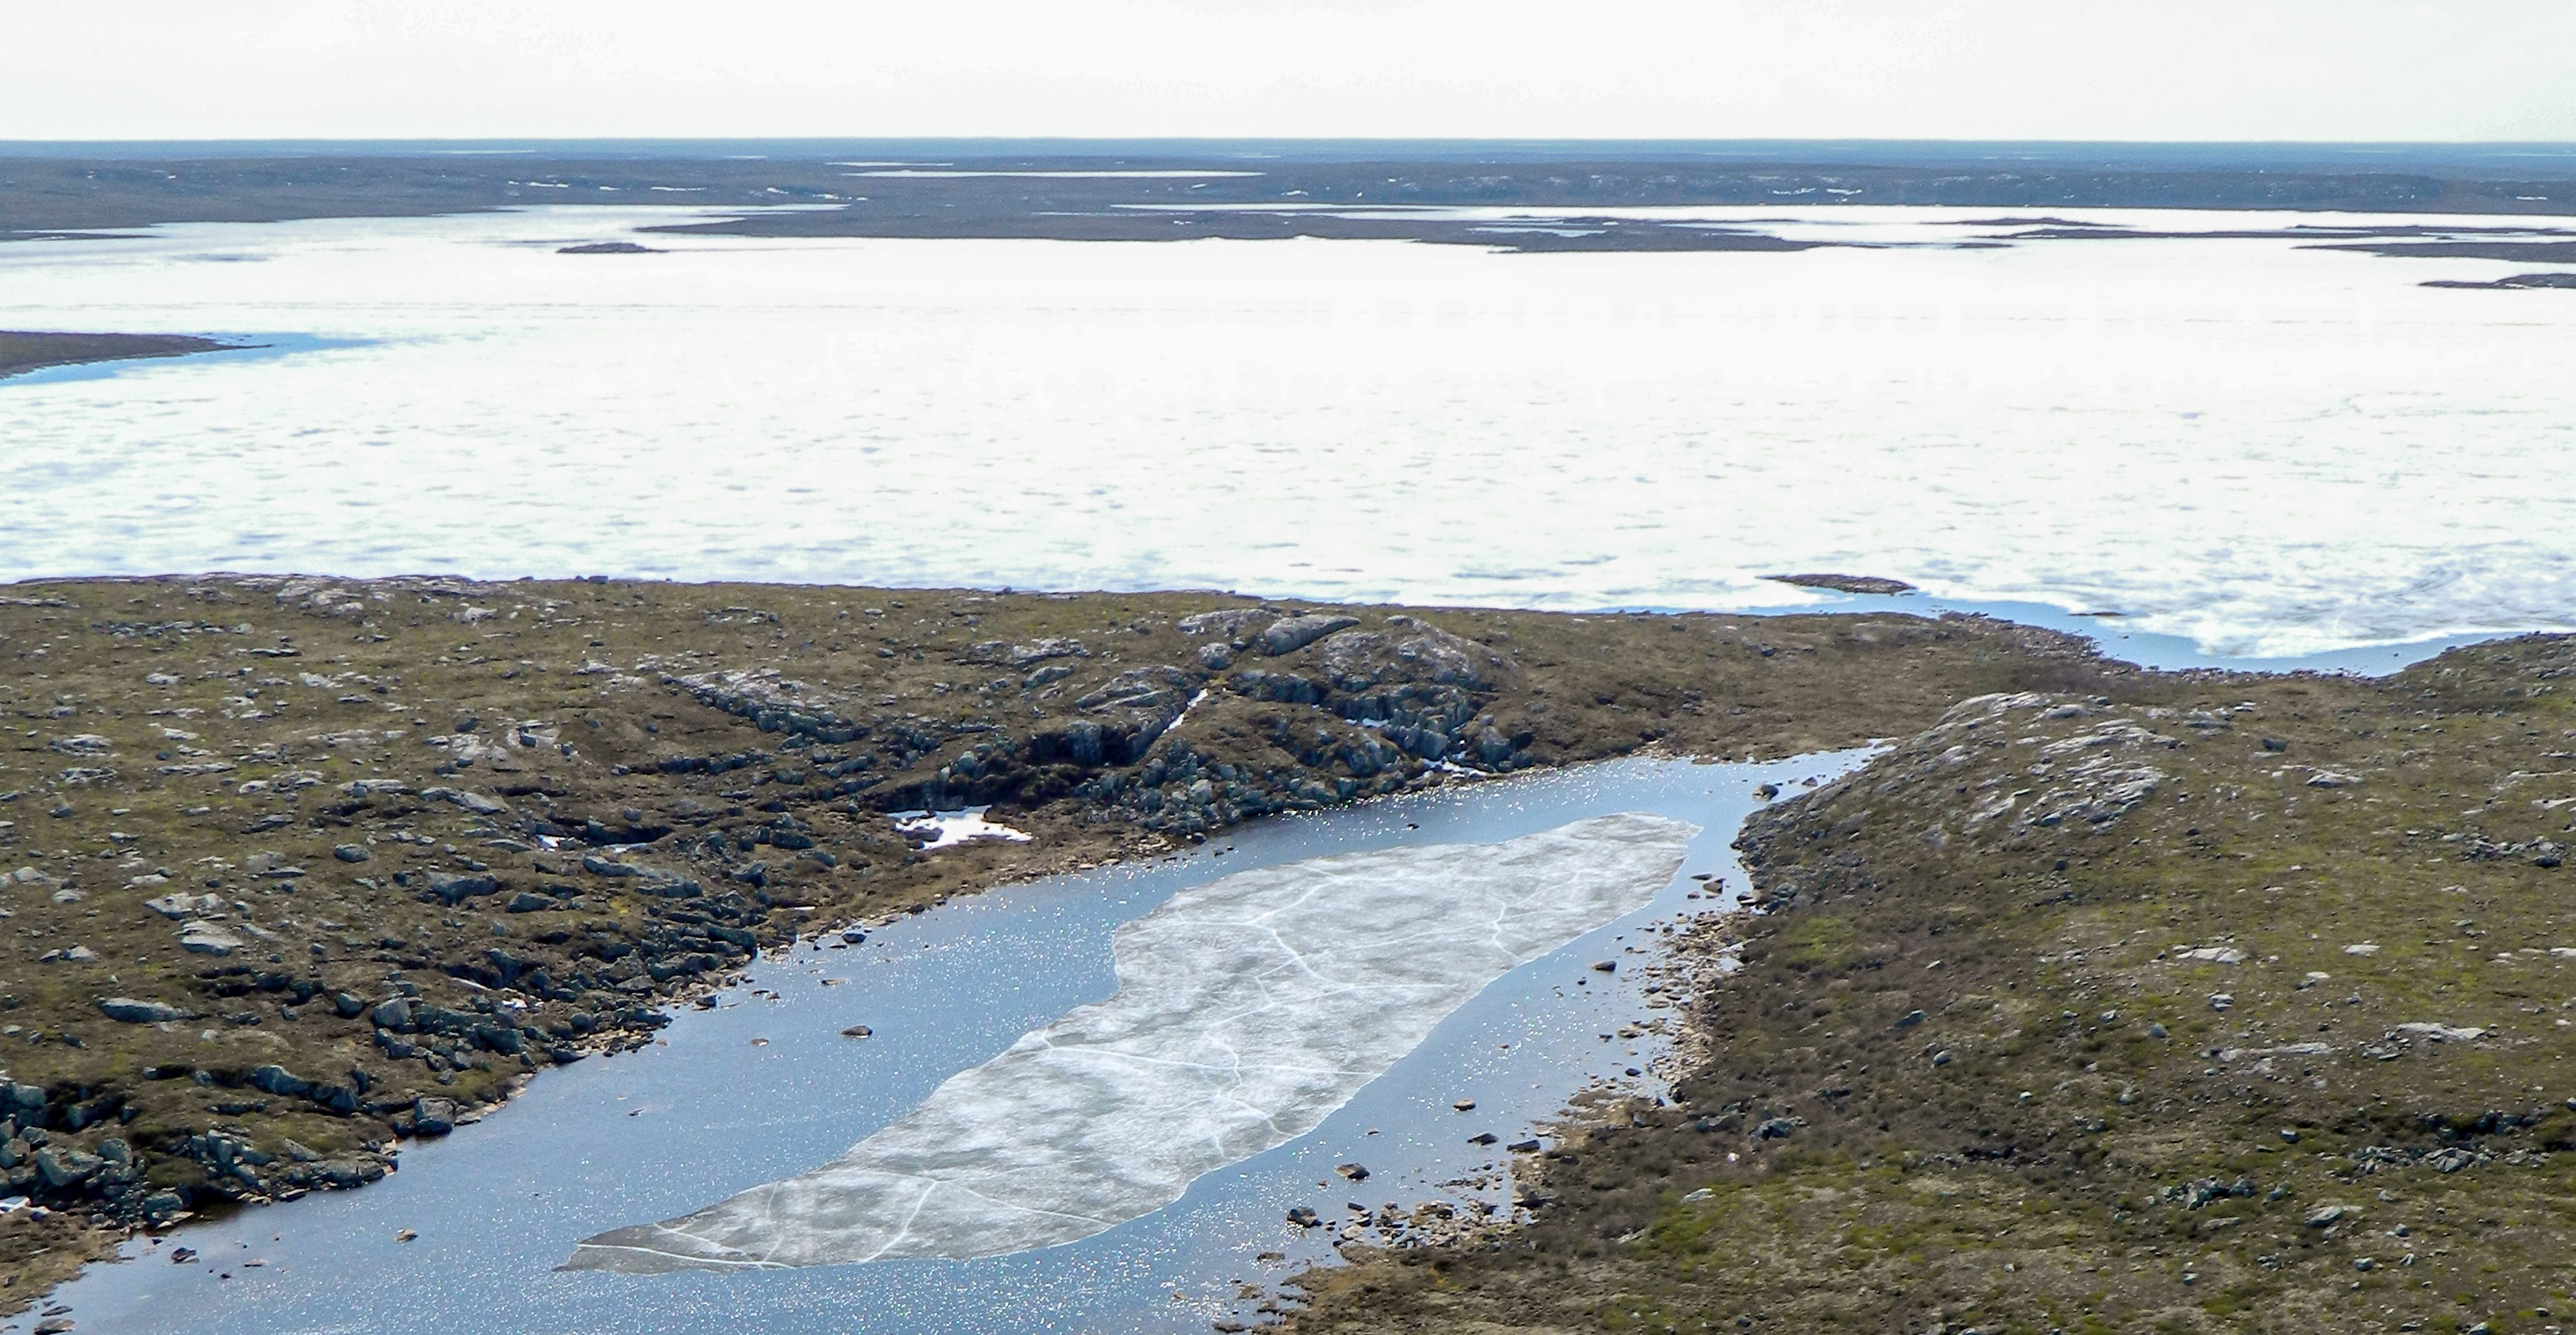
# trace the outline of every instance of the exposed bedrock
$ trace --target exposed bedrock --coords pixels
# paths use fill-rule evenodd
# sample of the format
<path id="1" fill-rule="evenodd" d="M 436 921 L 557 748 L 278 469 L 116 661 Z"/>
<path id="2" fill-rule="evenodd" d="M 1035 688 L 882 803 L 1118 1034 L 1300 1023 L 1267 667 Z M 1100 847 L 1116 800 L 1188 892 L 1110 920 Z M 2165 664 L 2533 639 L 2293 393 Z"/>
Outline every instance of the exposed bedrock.
<path id="1" fill-rule="evenodd" d="M 1312 809 L 1394 789 L 1428 768 L 1447 764 L 1497 772 L 1517 767 L 1534 736 L 1526 726 L 1501 726 L 1488 705 L 1519 671 L 1507 654 L 1402 614 L 1386 616 L 1374 627 L 1351 615 L 1288 615 L 1237 607 L 1180 618 L 1177 629 L 1206 641 L 1183 663 L 1127 667 L 1064 701 L 1074 670 L 1060 662 L 1093 656 L 1071 639 L 978 643 L 957 656 L 961 664 L 1035 670 L 1001 686 L 1068 710 L 1018 733 L 984 723 L 961 725 L 861 706 L 847 695 L 785 678 L 773 669 L 665 676 L 706 703 L 802 743 L 849 750 L 809 750 L 809 784 L 825 797 L 853 797 L 884 812 L 1006 803 L 1027 807 L 1072 795 L 1095 820 L 1121 819 L 1149 829 L 1188 835 L 1285 810 Z M 1254 772 L 1179 725 L 1198 713 L 1240 724 L 1245 704 L 1303 708 L 1263 711 L 1271 741 L 1292 755 L 1295 767 Z M 733 757 L 663 761 L 677 770 L 726 765 Z"/>

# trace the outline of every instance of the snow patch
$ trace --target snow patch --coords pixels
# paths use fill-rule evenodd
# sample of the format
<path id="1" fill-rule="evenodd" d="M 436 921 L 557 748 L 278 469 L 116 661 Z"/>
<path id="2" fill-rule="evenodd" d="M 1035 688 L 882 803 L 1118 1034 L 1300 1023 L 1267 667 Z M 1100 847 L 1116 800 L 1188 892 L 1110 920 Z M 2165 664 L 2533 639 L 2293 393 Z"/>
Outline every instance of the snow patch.
<path id="1" fill-rule="evenodd" d="M 980 839 L 997 839 L 1012 842 L 1030 842 L 1029 834 L 983 819 L 990 806 L 978 806 L 943 812 L 913 811 L 890 813 L 898 833 L 932 835 L 931 841 L 922 845 L 923 851 L 933 851 Z"/>

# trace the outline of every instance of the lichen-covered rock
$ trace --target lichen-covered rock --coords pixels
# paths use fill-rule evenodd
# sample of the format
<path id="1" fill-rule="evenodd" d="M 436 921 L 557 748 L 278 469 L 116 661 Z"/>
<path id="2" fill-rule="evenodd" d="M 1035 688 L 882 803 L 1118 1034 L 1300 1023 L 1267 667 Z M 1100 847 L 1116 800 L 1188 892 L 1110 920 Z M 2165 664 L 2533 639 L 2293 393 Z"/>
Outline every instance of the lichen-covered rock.
<path id="1" fill-rule="evenodd" d="M 1359 624 L 1357 618 L 1345 615 L 1308 614 L 1279 619 L 1264 631 L 1259 642 L 1262 652 L 1272 656 L 1279 656 L 1294 652 L 1332 632 Z"/>

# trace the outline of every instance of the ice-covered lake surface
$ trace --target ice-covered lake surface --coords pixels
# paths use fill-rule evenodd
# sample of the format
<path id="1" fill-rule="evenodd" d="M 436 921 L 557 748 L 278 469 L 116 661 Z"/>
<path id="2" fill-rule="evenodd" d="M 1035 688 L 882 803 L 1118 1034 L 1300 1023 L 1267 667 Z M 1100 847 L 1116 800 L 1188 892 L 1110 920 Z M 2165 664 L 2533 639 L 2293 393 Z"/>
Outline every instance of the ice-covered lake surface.
<path id="1" fill-rule="evenodd" d="M 1026 1035 L 993 1060 L 950 1079 L 914 1110 L 822 1169 L 757 1187 L 680 1219 L 613 1230 L 583 1242 L 568 1265 L 630 1272 L 999 1255 L 1076 1241 L 1171 1203 L 1198 1177 L 1303 1135 L 1421 1042 L 1431 1029 L 1498 976 L 1649 902 L 1675 875 L 1697 826 L 1656 815 L 1600 815 L 1508 841 L 1378 849 L 1237 872 L 1205 886 L 1187 888 L 1112 936 L 1118 991 Z"/>
<path id="2" fill-rule="evenodd" d="M 2184 236 L 2051 240 L 2034 210 L 1892 208 L 1651 210 L 1788 238 L 1859 243 L 1795 252 L 1519 254 L 1389 241 L 1109 243 L 638 236 L 677 210 L 562 207 L 459 217 L 164 226 L 143 237 L 0 245 L 0 327 L 294 336 L 293 350 L 75 369 L 0 381 L 0 576 L 226 569 L 632 576 L 1055 588 L 1210 587 L 1323 598 L 1558 607 L 1759 608 L 1807 600 L 1760 574 L 1825 569 L 1903 577 L 1950 601 L 2127 614 L 2118 624 L 2214 655 L 2298 655 L 2467 632 L 2576 626 L 2576 471 L 2576 293 L 2425 289 L 2554 266 L 2481 259 L 2388 258 L 2233 232 L 2370 224 L 2492 229 L 2501 219 L 2074 209 L 2046 218 Z M 558 245 L 625 238 L 668 254 L 560 255 Z M 1576 225 L 1525 212 L 1485 219 L 1500 228 Z"/>
<path id="3" fill-rule="evenodd" d="M 128 1245 L 129 1263 L 95 1266 L 59 1292 L 82 1331 L 230 1335 L 478 1330 L 849 1332 L 1196 1331 L 1246 1307 L 1237 1285 L 1279 1280 L 1305 1261 L 1324 1260 L 1347 1207 L 1444 1201 L 1509 1210 L 1509 1158 L 1470 1137 L 1541 1135 L 1573 1094 L 1604 1087 L 1656 1094 L 1657 1037 L 1626 1027 L 1661 1015 L 1635 966 L 1603 974 L 1593 961 L 1647 962 L 1664 925 L 1723 907 L 1745 882 L 1728 846 L 1762 785 L 1830 778 L 1865 758 L 1853 751 L 1752 766 L 1637 760 L 1449 789 L 1312 817 L 1260 821 L 1189 857 L 1057 878 L 970 897 L 880 928 L 858 947 L 807 946 L 762 958 L 714 1011 L 684 1010 L 654 1048 L 546 1072 L 504 1110 L 445 1139 L 406 1148 L 400 1172 L 358 1192 L 322 1194 Z M 1662 875 L 1615 854 L 1614 901 L 1638 906 L 1486 984 L 1312 1129 L 1196 1178 L 1178 1201 L 1066 1244 L 989 1257 L 639 1275 L 555 1268 L 587 1237 L 637 1220 L 673 1217 L 757 1185 L 809 1172 L 905 1117 L 958 1075 L 1005 1056 L 1024 1034 L 1112 997 L 1114 935 L 1175 898 L 1312 883 L 1314 859 L 1370 855 L 1482 861 L 1535 854 L 1562 873 L 1566 841 L 1529 840 L 1573 823 L 1617 815 L 1653 817 L 1637 827 Z M 1317 1210 L 1328 1226 L 1301 1230 L 1285 1218 L 1297 1205 Z M 1439 852 L 1440 848 L 1524 841 L 1518 853 Z M 1142 1161 L 1164 1147 L 1130 1142 L 1104 1151 Z M 1346 1162 L 1371 1170 L 1363 1182 L 1336 1175 Z M 181 1245 L 200 1253 L 187 1265 L 167 1259 Z"/>

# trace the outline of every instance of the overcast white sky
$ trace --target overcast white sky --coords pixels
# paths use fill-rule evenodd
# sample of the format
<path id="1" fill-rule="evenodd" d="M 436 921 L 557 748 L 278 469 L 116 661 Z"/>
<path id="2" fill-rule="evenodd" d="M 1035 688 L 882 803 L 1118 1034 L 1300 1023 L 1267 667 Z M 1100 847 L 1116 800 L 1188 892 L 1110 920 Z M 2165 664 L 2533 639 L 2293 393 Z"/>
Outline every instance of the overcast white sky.
<path id="1" fill-rule="evenodd" d="M 1630 0 L 1588 4 L 1518 0 L 244 0 L 113 0 L 64 4 L 12 3 L 0 49 L 0 139 L 349 137 L 1162 136 L 2576 140 L 2576 0 L 2276 0 L 2265 5 L 2194 0 Z"/>

